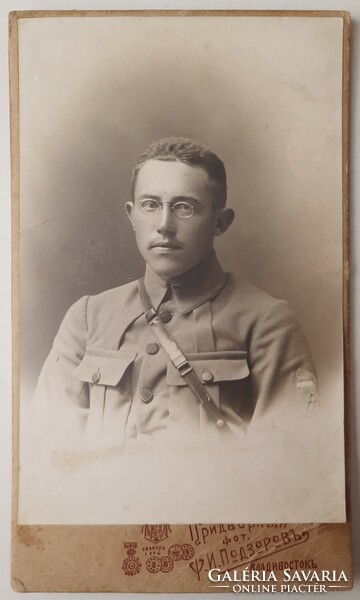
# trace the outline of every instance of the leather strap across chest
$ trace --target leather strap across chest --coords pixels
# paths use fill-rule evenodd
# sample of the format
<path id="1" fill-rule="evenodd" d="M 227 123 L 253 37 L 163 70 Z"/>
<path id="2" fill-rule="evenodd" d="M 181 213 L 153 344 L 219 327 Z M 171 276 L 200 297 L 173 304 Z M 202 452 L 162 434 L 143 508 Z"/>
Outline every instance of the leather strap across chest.
<path id="1" fill-rule="evenodd" d="M 143 279 L 140 279 L 138 285 L 139 294 L 145 313 L 146 322 L 151 326 L 156 337 L 180 375 L 184 380 L 206 412 L 209 418 L 216 426 L 224 431 L 228 431 L 229 428 L 221 412 L 213 400 L 179 346 L 169 332 L 161 318 L 161 310 L 159 313 L 155 310 L 147 293 Z"/>

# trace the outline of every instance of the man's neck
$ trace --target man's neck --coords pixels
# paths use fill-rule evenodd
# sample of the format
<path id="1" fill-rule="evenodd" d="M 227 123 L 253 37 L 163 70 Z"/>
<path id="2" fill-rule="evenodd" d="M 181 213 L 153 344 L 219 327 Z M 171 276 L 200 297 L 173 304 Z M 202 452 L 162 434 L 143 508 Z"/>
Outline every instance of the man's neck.
<path id="1" fill-rule="evenodd" d="M 184 313 L 189 312 L 217 295 L 225 285 L 226 280 L 226 276 L 217 260 L 214 250 L 208 258 L 200 263 L 190 270 L 177 277 L 166 279 L 153 271 L 149 265 L 146 266 L 145 281 L 145 286 L 154 307 L 158 307 L 164 296 L 167 289 L 170 288 L 179 312 Z"/>

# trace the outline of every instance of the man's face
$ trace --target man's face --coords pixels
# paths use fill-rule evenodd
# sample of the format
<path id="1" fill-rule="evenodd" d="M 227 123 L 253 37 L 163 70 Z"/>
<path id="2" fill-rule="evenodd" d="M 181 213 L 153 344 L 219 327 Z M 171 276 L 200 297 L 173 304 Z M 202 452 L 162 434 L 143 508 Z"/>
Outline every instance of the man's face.
<path id="1" fill-rule="evenodd" d="M 194 167 L 178 161 L 149 160 L 141 168 L 138 174 L 134 196 L 134 203 L 127 203 L 127 210 L 135 231 L 138 248 L 143 258 L 157 274 L 166 279 L 177 277 L 190 270 L 208 257 L 212 250 L 218 215 L 223 211 L 215 211 L 209 187 L 209 177 L 205 170 L 200 167 Z M 193 206 L 193 215 L 187 218 L 182 218 L 177 215 L 173 207 L 178 202 L 185 202 Z M 140 205 L 154 200 L 162 207 L 145 215 L 140 209 Z"/>

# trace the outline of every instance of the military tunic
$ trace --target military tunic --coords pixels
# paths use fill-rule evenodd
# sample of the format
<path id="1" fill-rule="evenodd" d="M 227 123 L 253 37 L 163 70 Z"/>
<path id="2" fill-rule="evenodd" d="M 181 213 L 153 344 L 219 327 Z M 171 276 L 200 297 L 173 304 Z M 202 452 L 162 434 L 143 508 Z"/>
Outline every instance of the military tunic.
<path id="1" fill-rule="evenodd" d="M 52 429 L 83 434 L 90 440 L 112 445 L 134 440 L 166 441 L 200 438 L 216 441 L 220 434 L 169 359 L 146 321 L 135 281 L 94 296 L 83 297 L 70 308 L 62 323 L 41 373 L 35 395 L 36 407 Z M 294 313 L 287 302 L 276 299 L 244 280 L 231 274 L 225 274 L 214 253 L 204 262 L 175 280 L 166 282 L 147 265 L 145 276 L 145 286 L 154 307 L 166 311 L 168 328 L 221 411 L 233 434 L 241 438 L 261 424 L 281 428 L 299 416 L 311 411 L 316 399 L 316 381 L 314 368 L 307 343 Z"/>

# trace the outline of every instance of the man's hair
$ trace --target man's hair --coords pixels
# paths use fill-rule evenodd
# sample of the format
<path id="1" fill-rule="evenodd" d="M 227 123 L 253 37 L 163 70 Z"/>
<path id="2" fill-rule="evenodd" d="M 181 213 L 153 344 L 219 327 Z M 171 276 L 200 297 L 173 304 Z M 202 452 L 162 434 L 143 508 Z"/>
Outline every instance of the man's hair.
<path id="1" fill-rule="evenodd" d="M 213 198 L 214 208 L 218 209 L 225 208 L 227 192 L 226 173 L 224 165 L 220 158 L 206 147 L 197 143 L 192 139 L 181 137 L 167 137 L 151 143 L 142 155 L 138 159 L 132 174 L 131 189 L 133 200 L 136 185 L 137 177 L 140 170 L 145 163 L 150 160 L 175 161 L 179 161 L 191 166 L 203 168 L 207 172 L 210 181 L 209 186 L 212 192 Z"/>

